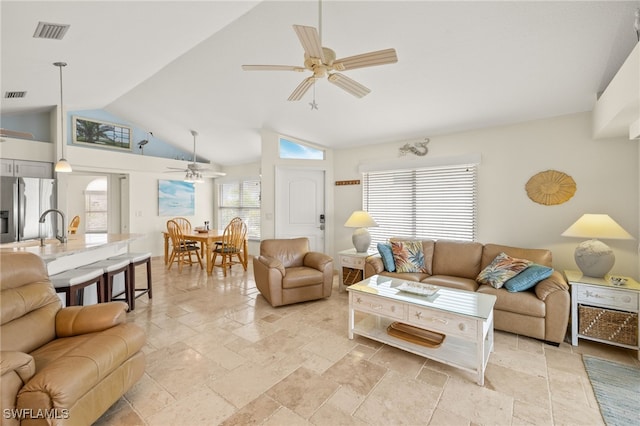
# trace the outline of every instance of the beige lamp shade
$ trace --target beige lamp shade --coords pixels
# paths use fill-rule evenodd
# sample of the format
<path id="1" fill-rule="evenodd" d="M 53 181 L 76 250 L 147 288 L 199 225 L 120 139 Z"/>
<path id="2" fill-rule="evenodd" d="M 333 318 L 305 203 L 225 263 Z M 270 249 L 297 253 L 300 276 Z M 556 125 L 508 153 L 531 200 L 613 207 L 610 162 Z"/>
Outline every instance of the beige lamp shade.
<path id="1" fill-rule="evenodd" d="M 371 243 L 371 236 L 366 228 L 378 226 L 378 225 L 366 211 L 354 211 L 344 225 L 345 227 L 358 228 L 353 231 L 352 242 L 358 253 L 366 253 Z"/>
<path id="2" fill-rule="evenodd" d="M 365 211 L 354 211 L 345 223 L 344 226 L 353 228 L 372 227 L 378 226 L 378 225 L 369 214 Z"/>
<path id="3" fill-rule="evenodd" d="M 615 256 L 612 249 L 604 243 L 596 238 L 609 239 L 633 239 L 633 237 L 608 215 L 604 214 L 585 214 L 560 235 L 567 237 L 591 238 L 579 244 L 575 249 L 574 258 L 577 265 L 584 275 L 590 277 L 603 278 L 613 267 L 615 263 Z"/>
<path id="4" fill-rule="evenodd" d="M 634 238 L 607 214 L 585 214 L 560 235 L 567 237 L 596 238 L 601 239 L 632 239 Z"/>

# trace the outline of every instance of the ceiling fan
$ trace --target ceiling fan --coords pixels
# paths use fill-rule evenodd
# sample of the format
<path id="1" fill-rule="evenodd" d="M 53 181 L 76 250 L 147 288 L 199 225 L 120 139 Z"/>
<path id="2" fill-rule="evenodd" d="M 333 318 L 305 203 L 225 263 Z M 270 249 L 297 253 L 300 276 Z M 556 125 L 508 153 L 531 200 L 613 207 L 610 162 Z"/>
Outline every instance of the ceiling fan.
<path id="1" fill-rule="evenodd" d="M 193 161 L 187 164 L 186 170 L 185 168 L 168 167 L 168 169 L 172 169 L 167 173 L 182 172 L 186 173 L 184 180 L 188 182 L 202 183 L 204 177 L 221 177 L 226 175 L 226 173 L 220 172 L 206 172 L 212 169 L 196 163 L 196 137 L 198 136 L 198 132 L 194 130 L 190 131 L 193 136 L 194 143 L 193 154 Z"/>
<path id="2" fill-rule="evenodd" d="M 321 2 L 320 5 L 320 20 L 319 24 L 320 32 L 314 27 L 299 25 L 292 25 L 304 50 L 304 66 L 272 65 L 243 65 L 242 69 L 248 71 L 294 71 L 298 72 L 311 71 L 312 75 L 301 82 L 291 94 L 287 100 L 291 101 L 299 101 L 317 79 L 327 77 L 328 81 L 360 99 L 370 93 L 370 89 L 339 72 L 359 68 L 389 64 L 398 62 L 396 52 L 393 48 L 370 52 L 353 56 L 337 59 L 334 50 L 322 46 L 321 39 Z"/>

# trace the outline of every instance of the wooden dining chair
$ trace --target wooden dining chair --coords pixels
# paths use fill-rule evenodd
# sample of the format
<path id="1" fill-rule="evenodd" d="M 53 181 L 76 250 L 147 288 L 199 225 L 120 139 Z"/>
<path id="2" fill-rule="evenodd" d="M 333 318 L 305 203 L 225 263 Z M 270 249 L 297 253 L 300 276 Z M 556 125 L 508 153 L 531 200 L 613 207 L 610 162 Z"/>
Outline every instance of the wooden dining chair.
<path id="1" fill-rule="evenodd" d="M 230 221 L 224 230 L 222 239 L 213 249 L 213 266 L 222 267 L 224 275 L 226 278 L 228 268 L 235 264 L 242 264 L 244 270 L 247 271 L 247 264 L 246 259 L 247 253 L 244 252 L 244 245 L 247 233 L 247 227 L 245 222 L 241 218 L 237 217 Z M 216 265 L 215 262 L 218 255 L 222 257 L 220 265 Z M 234 256 L 238 259 L 234 261 Z"/>
<path id="2" fill-rule="evenodd" d="M 200 252 L 200 248 L 196 245 L 187 244 L 184 238 L 184 235 L 182 229 L 178 223 L 172 219 L 167 222 L 167 228 L 172 244 L 172 251 L 168 263 L 168 270 L 170 270 L 173 262 L 177 261 L 179 270 L 181 273 L 183 264 L 187 264 L 191 265 L 195 263 L 191 255 L 195 253 L 197 261 L 202 269 L 203 267 L 202 260 Z"/>
<path id="3" fill-rule="evenodd" d="M 73 217 L 68 226 L 68 233 L 69 235 L 76 234 L 80 223 L 80 217 L 77 215 Z"/>
<path id="4" fill-rule="evenodd" d="M 192 232 L 192 227 L 191 222 L 187 219 L 183 217 L 175 217 L 171 219 L 171 220 L 175 221 L 180 227 L 183 234 L 188 234 Z M 184 241 L 189 245 L 197 245 L 199 244 L 195 241 L 189 240 L 188 239 Z"/>

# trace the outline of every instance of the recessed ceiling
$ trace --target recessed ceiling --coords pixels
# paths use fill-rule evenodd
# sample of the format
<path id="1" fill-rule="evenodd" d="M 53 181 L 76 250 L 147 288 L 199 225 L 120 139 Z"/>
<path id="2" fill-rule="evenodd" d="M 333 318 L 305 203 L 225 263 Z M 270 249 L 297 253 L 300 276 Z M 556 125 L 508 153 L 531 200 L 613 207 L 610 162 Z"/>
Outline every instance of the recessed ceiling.
<path id="1" fill-rule="evenodd" d="M 2 99 L 2 114 L 51 109 L 59 100 L 58 71 L 51 63 L 65 60 L 65 105 L 69 110 L 104 109 L 188 152 L 191 144 L 190 129 L 199 129 L 198 154 L 222 166 L 257 161 L 260 155 L 260 132 L 263 128 L 333 148 L 349 147 L 443 134 L 591 110 L 597 93 L 602 91 L 637 42 L 633 22 L 640 1 L 539 2 L 323 1 L 322 41 L 340 57 L 393 47 L 397 50 L 399 63 L 349 71 L 348 75 L 372 90 L 361 100 L 320 80 L 315 87 L 316 110 L 309 107 L 314 95 L 313 88 L 297 103 L 286 99 L 301 80 L 300 72 L 244 72 L 241 64 L 303 65 L 303 51 L 291 25 L 319 26 L 317 1 L 227 1 L 58 2 L 1 1 L 2 92 L 29 91 L 29 96 L 19 99 Z M 38 22 L 70 24 L 63 40 L 45 40 L 32 37 Z"/>

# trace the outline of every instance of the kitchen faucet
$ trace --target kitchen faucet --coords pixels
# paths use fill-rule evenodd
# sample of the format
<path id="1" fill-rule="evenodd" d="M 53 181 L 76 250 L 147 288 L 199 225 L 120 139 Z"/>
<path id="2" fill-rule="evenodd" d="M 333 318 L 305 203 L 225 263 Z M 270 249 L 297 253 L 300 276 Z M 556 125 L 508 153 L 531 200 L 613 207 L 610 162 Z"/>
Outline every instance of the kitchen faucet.
<path id="1" fill-rule="evenodd" d="M 64 244 L 67 242 L 66 229 L 65 218 L 65 214 L 61 210 L 55 209 L 49 209 L 44 211 L 41 215 L 39 219 L 39 223 L 45 223 L 45 217 L 48 213 L 53 212 L 57 213 L 61 216 L 62 222 L 62 235 L 58 236 L 56 232 L 56 237 L 60 242 Z M 40 237 L 41 242 L 41 246 L 44 246 L 44 238 Z"/>

